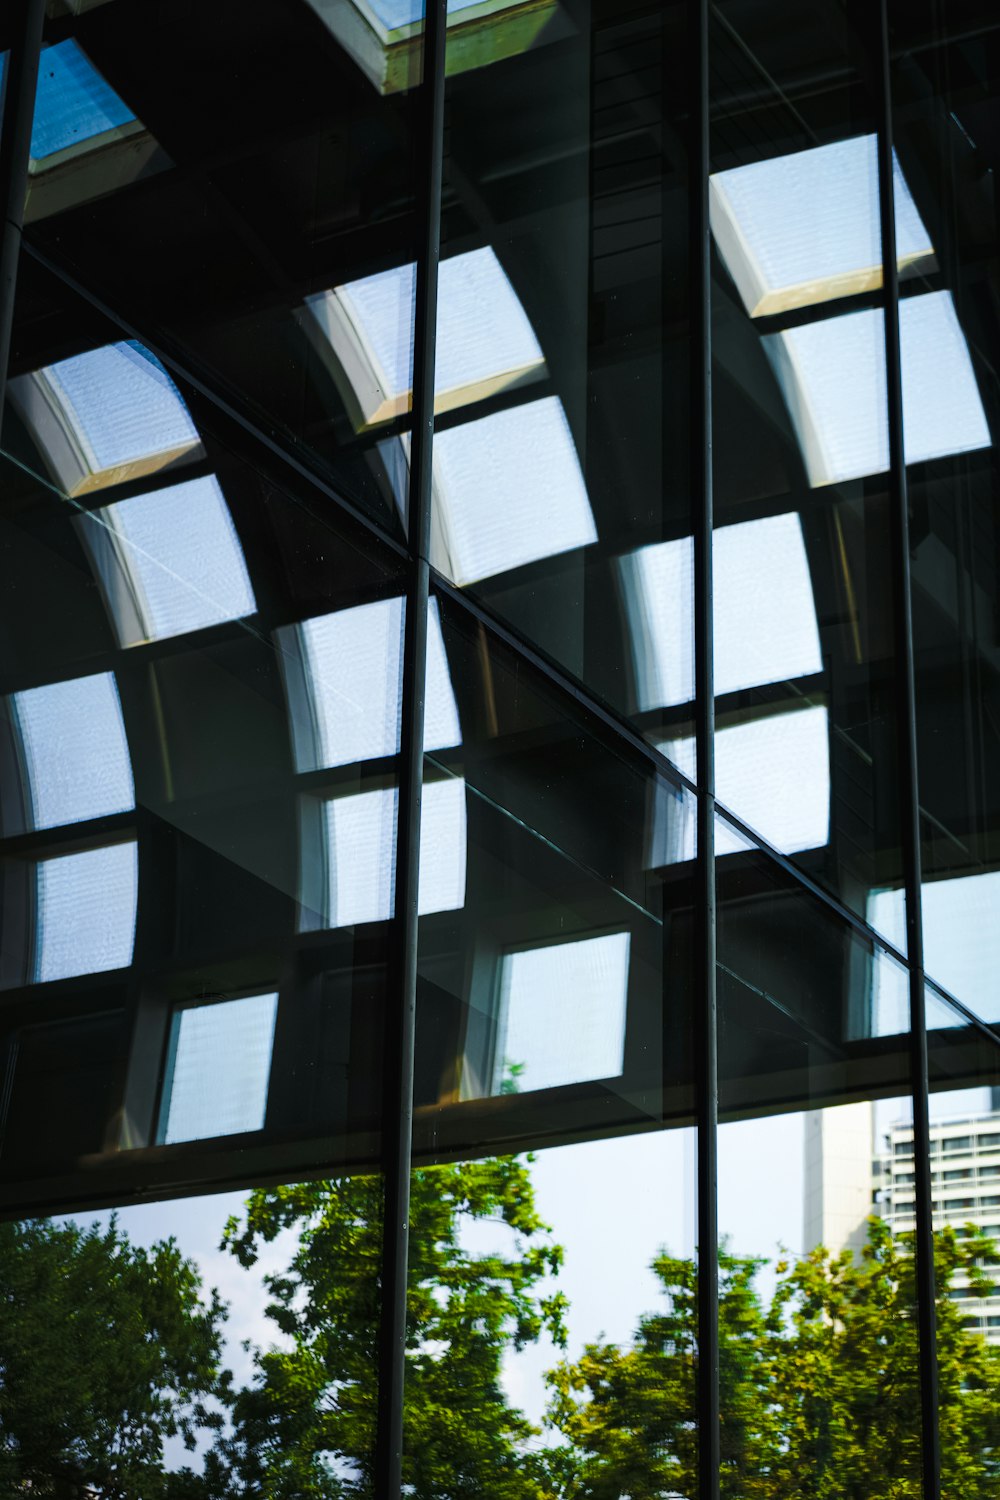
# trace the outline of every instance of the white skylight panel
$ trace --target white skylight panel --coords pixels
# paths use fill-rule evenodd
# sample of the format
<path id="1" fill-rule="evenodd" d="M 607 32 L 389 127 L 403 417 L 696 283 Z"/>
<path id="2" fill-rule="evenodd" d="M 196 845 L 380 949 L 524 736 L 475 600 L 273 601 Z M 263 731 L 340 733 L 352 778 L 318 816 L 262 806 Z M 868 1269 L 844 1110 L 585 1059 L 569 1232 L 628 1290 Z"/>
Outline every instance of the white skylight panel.
<path id="1" fill-rule="evenodd" d="M 393 915 L 397 794 L 393 787 L 332 799 L 325 804 L 328 869 L 328 926 L 339 927 L 388 919 Z M 424 785 L 420 842 L 420 879 L 418 909 L 421 915 L 463 907 L 465 898 L 467 847 L 465 783 L 460 777 Z"/>
<path id="2" fill-rule="evenodd" d="M 713 534 L 715 590 L 715 687 L 718 695 L 821 672 L 822 657 L 808 560 L 798 514 L 788 513 L 716 529 Z M 689 537 L 645 547 L 620 559 L 620 572 L 630 627 L 638 709 L 645 710 L 690 701 L 694 695 L 693 598 L 693 543 Z"/>
<path id="3" fill-rule="evenodd" d="M 509 1081 L 521 1092 L 619 1076 L 623 1071 L 627 1000 L 630 936 L 625 932 L 507 953 L 502 960 L 500 1010 L 493 1089 L 497 1093 Z"/>
<path id="4" fill-rule="evenodd" d="M 545 358 L 522 306 L 492 247 L 485 247 L 440 262 L 434 407 L 438 412 L 464 405 L 541 374 Z M 374 274 L 307 298 L 306 306 L 337 362 L 332 372 L 347 380 L 356 418 L 364 425 L 372 425 L 404 413 L 411 404 L 415 267 L 409 264 Z"/>
<path id="5" fill-rule="evenodd" d="M 278 997 L 274 993 L 181 1009 L 174 1019 L 171 1066 L 168 1071 L 168 1102 L 162 1140 L 168 1144 L 260 1130 L 264 1124 Z"/>
<path id="6" fill-rule="evenodd" d="M 35 980 L 43 982 L 130 966 L 134 945 L 137 899 L 137 855 L 135 842 L 127 842 L 39 861 L 37 869 L 37 912 Z"/>
<path id="7" fill-rule="evenodd" d="M 129 810 L 134 806 L 134 785 L 117 686 L 111 672 L 31 689 L 15 694 L 13 700 L 30 789 L 33 828 L 44 829 Z"/>
<path id="8" fill-rule="evenodd" d="M 884 354 L 884 324 L 881 310 L 869 310 L 832 318 L 766 337 L 763 342 L 786 400 L 810 483 L 814 488 L 884 472 L 889 465 Z M 991 437 L 966 341 L 959 325 L 950 293 L 938 292 L 901 301 L 900 327 L 905 457 L 909 464 L 990 446 Z"/>
<path id="9" fill-rule="evenodd" d="M 827 708 L 819 706 L 778 714 L 717 730 L 715 739 L 716 786 L 719 802 L 781 853 L 789 854 L 826 845 L 829 840 L 830 802 L 829 729 Z M 694 739 L 689 737 L 666 741 L 657 745 L 684 773 L 694 780 Z M 718 824 L 717 853 L 724 854 L 745 846 L 731 840 L 723 823 Z"/>
<path id="10" fill-rule="evenodd" d="M 710 180 L 710 211 L 713 236 L 750 316 L 770 314 L 868 290 L 882 285 L 882 269 L 876 136 L 872 135 L 844 140 L 716 173 Z M 894 191 L 898 260 L 900 269 L 929 268 L 934 262 L 934 248 L 894 155 Z"/>
<path id="11" fill-rule="evenodd" d="M 70 39 L 45 48 L 41 54 L 31 141 L 31 158 L 37 161 L 135 122 L 134 114 L 103 78 L 74 40 Z"/>
<path id="12" fill-rule="evenodd" d="M 85 535 L 103 581 L 122 646 L 173 636 L 251 615 L 257 607 L 239 540 L 217 479 L 207 476 L 118 502 L 86 518 Z"/>
<path id="13" fill-rule="evenodd" d="M 296 756 L 299 771 L 343 765 L 398 753 L 401 727 L 401 665 L 404 599 L 394 597 L 304 621 L 300 627 L 306 677 L 314 727 L 312 734 L 296 736 Z M 450 680 L 436 599 L 429 600 L 424 748 L 429 752 L 461 743 L 457 706 Z"/>
<path id="14" fill-rule="evenodd" d="M 926 881 L 922 885 L 922 907 L 925 966 L 928 975 L 986 1022 L 1000 1022 L 1000 871 Z"/>
<path id="15" fill-rule="evenodd" d="M 176 387 L 159 362 L 137 343 L 123 342 L 83 353 L 10 382 L 11 396 L 61 486 L 71 495 L 85 493 L 195 457 L 201 453 L 200 437 Z"/>
<path id="16" fill-rule="evenodd" d="M 560 401 L 550 396 L 437 433 L 434 445 L 434 541 L 431 560 L 457 584 L 463 585 L 590 544 L 598 537 L 574 441 Z"/>

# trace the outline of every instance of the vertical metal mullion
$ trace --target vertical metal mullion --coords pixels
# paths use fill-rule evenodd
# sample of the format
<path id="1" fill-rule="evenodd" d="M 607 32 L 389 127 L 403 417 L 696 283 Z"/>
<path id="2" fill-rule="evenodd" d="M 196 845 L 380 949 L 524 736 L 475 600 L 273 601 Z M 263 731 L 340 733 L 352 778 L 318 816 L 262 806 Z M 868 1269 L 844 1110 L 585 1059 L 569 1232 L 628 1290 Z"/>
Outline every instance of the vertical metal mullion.
<path id="1" fill-rule="evenodd" d="M 419 869 L 429 577 L 428 549 L 430 528 L 437 307 L 443 155 L 446 0 L 427 0 L 423 56 L 422 127 L 417 137 L 424 169 L 419 178 L 423 234 L 418 249 L 414 319 L 413 418 L 410 473 L 408 559 L 403 649 L 402 698 L 394 910 L 386 1019 L 383 1118 L 384 1210 L 379 1345 L 379 1367 L 374 1489 L 377 1500 L 397 1500 L 402 1486 L 403 1415 L 417 965 Z"/>
<path id="2" fill-rule="evenodd" d="M 912 626 L 908 483 L 905 462 L 898 274 L 893 195 L 893 126 L 887 0 L 879 0 L 879 93 L 878 170 L 884 291 L 884 318 L 893 551 L 896 669 L 900 692 L 898 704 L 902 847 L 904 862 L 910 1014 L 916 1220 L 916 1279 L 924 1500 L 938 1500 L 940 1493 L 940 1463 L 934 1253 L 929 1134 L 929 1072 L 925 1006 L 921 902 L 922 886 L 914 651 Z"/>
<path id="3" fill-rule="evenodd" d="M 718 1180 L 718 1118 L 714 744 L 712 411 L 711 402 L 711 240 L 708 193 L 710 161 L 708 39 L 708 0 L 691 0 L 690 17 L 694 88 L 691 166 L 691 369 L 692 493 L 694 497 L 694 594 L 697 781 L 697 855 L 695 893 L 695 1001 L 698 1222 L 698 1342 L 697 1397 L 700 1500 L 718 1500 L 720 1483 Z"/>
<path id="4" fill-rule="evenodd" d="M 0 210 L 4 214 L 0 239 L 0 411 L 2 415 L 13 322 L 16 284 L 22 236 L 36 89 L 45 15 L 45 0 L 22 0 L 19 19 L 6 65 L 0 133 Z"/>

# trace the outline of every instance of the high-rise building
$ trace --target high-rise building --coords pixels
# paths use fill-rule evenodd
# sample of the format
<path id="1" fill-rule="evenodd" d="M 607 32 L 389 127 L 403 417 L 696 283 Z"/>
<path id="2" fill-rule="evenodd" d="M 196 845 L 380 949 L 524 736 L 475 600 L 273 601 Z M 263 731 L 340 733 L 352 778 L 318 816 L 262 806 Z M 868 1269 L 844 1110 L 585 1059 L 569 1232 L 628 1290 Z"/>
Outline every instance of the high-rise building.
<path id="1" fill-rule="evenodd" d="M 961 1380 L 935 1380 L 962 1311 L 962 1355 L 991 1390 L 991 1300 L 967 1309 L 959 1274 L 934 1315 L 932 1218 L 974 1198 L 974 1223 L 991 1224 L 986 1120 L 951 1159 L 939 1121 L 1000 1080 L 1000 475 L 999 134 L 1000 20 L 983 0 L 395 0 L 8 0 L 0 15 L 0 1228 L 29 1269 L 0 1293 L 0 1482 L 14 1494 L 111 1490 L 91 1451 L 117 1425 L 106 1411 L 83 1433 L 70 1393 L 106 1387 L 84 1361 L 146 1345 L 141 1311 L 81 1338 L 52 1275 L 34 1333 L 6 1328 L 75 1213 L 139 1240 L 169 1232 L 231 1299 L 245 1398 L 195 1437 L 251 1493 L 425 1497 L 738 1494 L 802 1467 L 800 1490 L 868 1495 L 953 1492 L 970 1462 L 988 1494 L 995 1462 Z M 833 1409 L 800 1421 L 808 1349 L 786 1299 L 835 1344 L 845 1319 L 809 1308 L 777 1248 L 863 1248 L 871 1206 L 877 1120 L 911 1119 L 879 1181 L 892 1227 L 916 1226 L 916 1289 L 896 1286 L 851 1379 L 823 1385 Z M 29 1407 L 14 1400 L 7 1355 L 64 1326 L 67 1373 Z M 268 1358 L 244 1359 L 236 1334 L 302 1358 L 282 1387 Z M 784 1361 L 780 1415 L 759 1408 L 774 1361 Z"/>

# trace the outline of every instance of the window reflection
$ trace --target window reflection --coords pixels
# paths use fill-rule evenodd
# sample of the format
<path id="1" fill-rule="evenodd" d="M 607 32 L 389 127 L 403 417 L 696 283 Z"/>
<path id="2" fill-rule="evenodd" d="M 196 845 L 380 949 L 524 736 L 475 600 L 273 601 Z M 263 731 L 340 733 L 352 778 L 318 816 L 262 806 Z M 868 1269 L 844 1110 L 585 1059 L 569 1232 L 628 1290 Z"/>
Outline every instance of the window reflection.
<path id="1" fill-rule="evenodd" d="M 624 932 L 507 953 L 502 960 L 498 1034 L 493 1086 L 495 1092 L 541 1089 L 619 1075 L 623 1070 L 630 937 Z"/>
<path id="2" fill-rule="evenodd" d="M 138 343 L 124 341 L 85 353 L 12 380 L 8 387 L 9 398 L 27 426 L 56 483 L 71 497 L 169 468 L 202 455 L 199 435 L 180 395 L 159 361 Z"/>
<path id="3" fill-rule="evenodd" d="M 333 798 L 324 804 L 327 897 L 323 925 L 336 928 L 389 919 L 393 915 L 396 842 L 397 792 L 389 787 Z M 418 908 L 421 915 L 460 908 L 464 904 L 466 875 L 466 813 L 465 784 L 461 777 L 427 783 L 424 788 L 420 838 L 420 882 Z M 315 872 L 304 871 L 307 892 L 315 882 Z"/>
<path id="4" fill-rule="evenodd" d="M 1000 906 L 1000 871 L 924 881 L 921 897 L 926 971 L 940 984 L 986 1022 L 1000 1021 L 1000 992 L 996 978 L 1000 972 L 1000 923 L 996 920 Z"/>
<path id="5" fill-rule="evenodd" d="M 717 729 L 715 740 L 716 784 L 719 801 L 781 853 L 789 854 L 826 845 L 829 840 L 830 808 L 829 727 L 826 707 L 813 706 Z M 693 737 L 659 742 L 658 746 L 684 774 L 695 780 L 695 743 Z M 721 855 L 742 847 L 724 823 L 718 827 L 717 853 Z"/>
<path id="6" fill-rule="evenodd" d="M 718 695 L 822 671 L 822 660 L 810 572 L 799 516 L 786 514 L 715 529 L 713 536 L 715 583 L 715 684 Z M 650 546 L 621 558 L 619 564 L 630 628 L 638 707 L 645 710 L 688 702 L 694 695 L 694 654 L 691 586 L 694 545 L 689 537 Z"/>
<path id="7" fill-rule="evenodd" d="M 130 646 L 245 617 L 255 612 L 256 605 L 240 543 L 217 479 L 206 476 L 118 502 L 79 517 L 80 532 L 92 558 L 121 646 Z"/>
<path id="8" fill-rule="evenodd" d="M 884 362 L 883 312 L 870 309 L 820 321 L 769 336 L 762 340 L 787 404 L 810 485 L 816 487 L 885 472 L 889 465 Z M 967 343 L 948 291 L 903 299 L 899 307 L 906 462 L 914 463 L 990 446 L 991 438 Z"/>
<path id="9" fill-rule="evenodd" d="M 134 805 L 133 777 L 118 693 L 113 674 L 105 673 L 15 693 L 12 702 L 27 774 L 30 809 L 29 828 L 42 829 L 125 811 Z"/>
<path id="10" fill-rule="evenodd" d="M 435 411 L 445 412 L 534 379 L 545 372 L 544 356 L 526 314 L 492 247 L 486 247 L 442 260 L 439 270 L 439 306 L 435 377 Z M 305 304 L 331 361 L 330 368 L 358 427 L 374 426 L 406 413 L 412 398 L 413 332 L 409 314 L 415 294 L 415 266 L 409 263 L 309 297 Z"/>
<path id="11" fill-rule="evenodd" d="M 173 1143 L 258 1130 L 263 1127 L 278 997 L 275 993 L 183 1008 L 173 1018 L 164 1089 L 163 1142 Z"/>
<path id="12" fill-rule="evenodd" d="M 287 641 L 282 659 L 290 705 L 297 768 L 301 771 L 346 765 L 399 752 L 401 718 L 401 663 L 404 599 L 394 597 L 307 620 L 289 632 L 279 632 L 279 638 Z M 429 601 L 424 749 L 430 751 L 450 747 L 462 742 L 457 708 L 448 670 L 436 598 Z"/>
<path id="13" fill-rule="evenodd" d="M 868 135 L 754 162 L 714 174 L 710 179 L 711 226 L 718 249 L 751 317 L 764 316 L 878 287 L 882 281 L 876 136 Z M 898 258 L 901 271 L 924 271 L 935 267 L 933 246 L 894 155 L 894 191 Z"/>
<path id="14" fill-rule="evenodd" d="M 126 967 L 132 962 L 137 902 L 137 859 L 135 842 L 128 842 L 40 860 L 37 867 L 37 917 L 34 979 L 39 983 Z"/>

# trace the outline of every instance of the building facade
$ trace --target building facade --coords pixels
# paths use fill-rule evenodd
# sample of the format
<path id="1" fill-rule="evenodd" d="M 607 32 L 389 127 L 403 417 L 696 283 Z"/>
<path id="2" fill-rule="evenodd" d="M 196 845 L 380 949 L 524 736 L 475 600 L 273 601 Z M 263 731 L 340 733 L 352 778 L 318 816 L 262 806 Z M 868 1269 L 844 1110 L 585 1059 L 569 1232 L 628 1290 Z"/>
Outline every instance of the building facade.
<path id="1" fill-rule="evenodd" d="M 2 1301 L 68 1331 L 49 1368 L 162 1341 L 144 1312 L 84 1344 L 39 1266 L 63 1255 L 66 1286 L 92 1251 L 62 1216 L 138 1247 L 175 1234 L 211 1323 L 210 1285 L 232 1301 L 233 1344 L 171 1390 L 194 1446 L 180 1455 L 161 1411 L 142 1455 L 126 1420 L 55 1396 L 89 1383 L 60 1376 L 32 1408 L 0 1374 L 0 1475 L 12 1493 L 378 1496 L 882 1496 L 996 1493 L 1000 1376 L 993 1358 L 989 1116 L 958 1130 L 971 1091 L 1000 1087 L 1000 610 L 998 213 L 1000 24 L 984 0 L 439 0 L 97 0 L 14 0 L 4 9 L 0 283 L 0 1200 L 13 1278 Z M 967 1201 L 980 1236 L 934 1236 Z M 0 1328 L 0 1369 L 39 1337 Z M 140 1467 L 115 1478 L 116 1442 Z"/>

